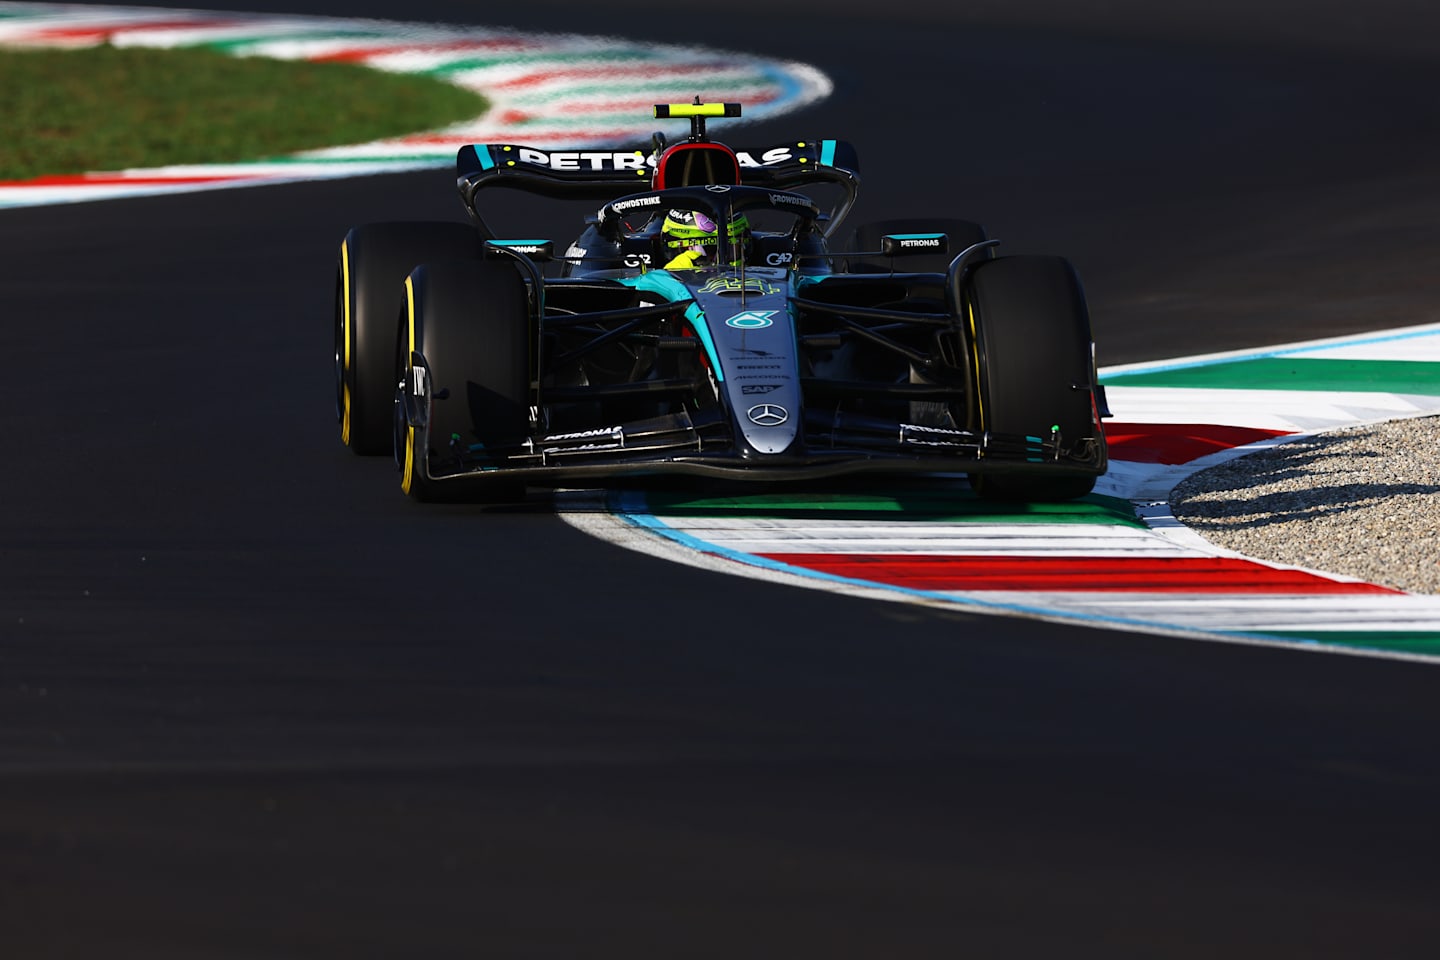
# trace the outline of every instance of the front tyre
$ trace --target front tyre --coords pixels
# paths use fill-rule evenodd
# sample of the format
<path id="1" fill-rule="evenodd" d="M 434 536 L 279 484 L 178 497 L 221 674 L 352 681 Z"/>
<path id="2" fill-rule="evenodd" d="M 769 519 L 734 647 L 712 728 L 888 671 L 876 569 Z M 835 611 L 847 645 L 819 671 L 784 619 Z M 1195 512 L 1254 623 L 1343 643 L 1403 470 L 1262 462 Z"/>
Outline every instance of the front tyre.
<path id="1" fill-rule="evenodd" d="M 417 268 L 405 282 L 407 297 L 396 365 L 405 379 L 415 376 L 410 360 L 418 353 L 430 370 L 429 427 L 423 431 L 408 424 L 396 406 L 394 443 L 403 491 L 420 501 L 510 502 L 524 498 L 524 484 L 488 476 L 470 482 L 460 475 L 484 460 L 487 446 L 518 442 L 529 433 L 530 315 L 526 287 L 517 270 L 508 262 L 433 263 Z"/>
<path id="2" fill-rule="evenodd" d="M 417 264 L 434 261 L 479 260 L 481 249 L 478 233 L 468 224 L 444 222 L 386 222 L 358 226 L 349 231 L 341 245 L 337 269 L 334 323 L 334 367 L 337 417 L 343 442 L 359 455 L 381 455 L 392 451 L 391 410 L 395 387 L 394 349 L 405 278 Z"/>
<path id="3" fill-rule="evenodd" d="M 1091 329 L 1083 291 L 1072 266 L 1064 258 L 1043 256 L 1013 256 L 981 262 L 970 273 L 964 297 L 978 362 L 979 427 L 992 433 L 1048 438 L 1057 433 L 1070 452 L 1104 467 L 1104 441 L 1091 399 L 1095 385 Z M 971 486 L 984 498 L 1011 501 L 1065 501 L 1083 496 L 1092 490 L 1097 476 L 1029 472 L 971 474 Z M 1088 444 L 1100 444 L 1098 456 Z"/>

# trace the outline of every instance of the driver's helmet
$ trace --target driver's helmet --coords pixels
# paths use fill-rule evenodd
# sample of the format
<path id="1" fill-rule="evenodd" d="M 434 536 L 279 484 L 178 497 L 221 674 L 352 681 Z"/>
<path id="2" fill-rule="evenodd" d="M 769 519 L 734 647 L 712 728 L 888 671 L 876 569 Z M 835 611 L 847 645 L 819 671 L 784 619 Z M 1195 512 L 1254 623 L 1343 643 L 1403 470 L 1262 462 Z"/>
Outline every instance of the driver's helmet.
<path id="1" fill-rule="evenodd" d="M 670 258 L 663 269 L 672 270 L 694 269 L 714 265 L 718 246 L 718 225 L 707 215 L 698 211 L 672 209 L 667 213 L 661 229 L 666 255 Z M 748 221 L 743 214 L 732 218 L 726 230 L 735 256 L 743 258 L 750 234 Z"/>

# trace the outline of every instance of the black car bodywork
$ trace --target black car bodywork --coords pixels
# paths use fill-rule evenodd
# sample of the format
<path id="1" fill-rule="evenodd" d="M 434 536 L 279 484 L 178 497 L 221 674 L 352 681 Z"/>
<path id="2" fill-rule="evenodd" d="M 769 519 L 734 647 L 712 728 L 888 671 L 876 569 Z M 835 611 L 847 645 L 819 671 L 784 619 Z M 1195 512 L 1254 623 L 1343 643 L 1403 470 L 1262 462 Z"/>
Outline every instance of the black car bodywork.
<path id="1" fill-rule="evenodd" d="M 981 494 L 1008 499 L 1066 499 L 1086 493 L 1107 467 L 1100 393 L 1083 293 L 1069 263 L 1057 257 L 1000 257 L 977 224 L 947 220 L 890 221 L 861 227 L 841 243 L 835 235 L 855 201 L 860 177 L 854 149 L 840 140 L 805 140 L 739 153 L 706 138 L 703 116 L 738 115 L 737 105 L 657 107 L 657 115 L 691 116 L 692 136 L 668 147 L 658 134 L 652 151 L 551 152 L 510 144 L 466 146 L 457 157 L 457 182 L 471 224 L 377 223 L 353 229 L 342 246 L 337 292 L 335 370 L 342 437 L 360 453 L 394 450 L 406 492 L 422 499 L 505 500 L 527 486 L 585 485 L 669 473 L 757 480 L 797 480 L 867 472 L 968 474 Z M 551 197 L 605 201 L 561 256 L 549 239 L 496 237 L 481 209 L 481 198 L 499 186 Z M 742 217 L 751 227 L 734 240 L 720 229 L 711 266 L 664 270 L 669 253 L 658 224 L 671 210 L 698 211 L 721 225 Z M 812 193 L 832 198 L 823 210 Z"/>

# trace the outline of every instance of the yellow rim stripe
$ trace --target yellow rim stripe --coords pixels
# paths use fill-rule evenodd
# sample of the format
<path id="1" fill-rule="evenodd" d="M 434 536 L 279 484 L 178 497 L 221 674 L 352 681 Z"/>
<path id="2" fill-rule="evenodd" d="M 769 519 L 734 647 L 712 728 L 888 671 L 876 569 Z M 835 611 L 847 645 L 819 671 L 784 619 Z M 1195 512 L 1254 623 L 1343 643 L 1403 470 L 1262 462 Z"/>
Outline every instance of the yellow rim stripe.
<path id="1" fill-rule="evenodd" d="M 412 486 L 415 464 L 415 431 L 413 427 L 407 427 L 404 461 L 401 486 L 404 493 L 409 494 Z M 407 357 L 415 352 L 415 317 L 414 292 L 411 279 L 407 276 L 405 280 L 407 311 L 408 350 Z"/>
<path id="2" fill-rule="evenodd" d="M 978 338 L 973 303 L 967 303 L 967 314 L 972 344 L 972 353 L 974 368 L 974 377 L 976 388 L 976 405 L 979 416 L 979 426 L 982 431 L 986 423 L 978 346 Z"/>
<path id="3" fill-rule="evenodd" d="M 351 325 L 350 274 L 347 242 L 342 240 L 341 255 L 342 277 L 342 330 L 343 352 L 342 389 L 342 442 L 348 445 L 350 441 L 351 421 L 351 400 L 348 382 L 346 378 L 351 366 Z"/>
<path id="4" fill-rule="evenodd" d="M 350 412 L 351 400 L 348 384 L 342 384 L 342 420 L 341 424 L 342 434 L 342 442 L 348 445 L 350 436 Z"/>

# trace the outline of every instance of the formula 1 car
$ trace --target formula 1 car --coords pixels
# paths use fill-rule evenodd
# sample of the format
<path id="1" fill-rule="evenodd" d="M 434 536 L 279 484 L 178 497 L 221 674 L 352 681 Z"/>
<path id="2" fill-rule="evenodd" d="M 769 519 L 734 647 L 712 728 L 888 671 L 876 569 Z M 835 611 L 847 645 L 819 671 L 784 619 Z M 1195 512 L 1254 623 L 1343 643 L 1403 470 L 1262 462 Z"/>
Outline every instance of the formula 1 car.
<path id="1" fill-rule="evenodd" d="M 505 501 L 523 497 L 526 486 L 591 485 L 671 473 L 757 481 L 804 480 L 867 472 L 965 474 L 981 497 L 1017 500 L 1066 500 L 1088 493 L 1108 465 L 1089 320 L 1081 285 L 1067 260 L 1048 256 L 998 256 L 981 226 L 964 220 L 894 220 L 862 225 L 837 244 L 836 232 L 855 203 L 859 181 L 856 150 L 843 140 L 803 140 L 740 152 L 707 137 L 706 118 L 740 116 L 740 104 L 695 103 L 656 105 L 657 118 L 689 118 L 690 136 L 669 145 L 657 132 L 649 151 L 547 151 L 511 144 L 466 145 L 457 156 L 457 185 L 471 222 L 385 222 L 354 227 L 341 244 L 336 291 L 334 370 L 342 440 L 358 454 L 394 453 L 405 493 L 422 500 Z M 549 197 L 605 201 L 561 256 L 552 239 L 497 236 L 481 213 L 481 195 L 499 186 Z M 815 193 L 832 196 L 823 212 Z"/>

